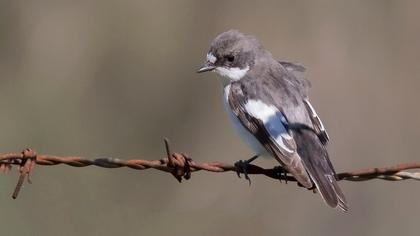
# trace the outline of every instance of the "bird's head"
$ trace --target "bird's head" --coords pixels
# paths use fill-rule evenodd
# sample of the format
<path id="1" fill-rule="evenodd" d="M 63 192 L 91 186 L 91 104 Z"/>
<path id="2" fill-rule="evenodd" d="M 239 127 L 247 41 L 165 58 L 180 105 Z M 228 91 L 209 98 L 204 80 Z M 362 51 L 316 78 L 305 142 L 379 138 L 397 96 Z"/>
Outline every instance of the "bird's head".
<path id="1" fill-rule="evenodd" d="M 230 30 L 220 34 L 212 41 L 210 49 L 207 54 L 205 64 L 196 72 L 201 73 L 209 71 L 214 71 L 221 76 L 233 81 L 241 79 L 254 64 L 258 53 L 263 50 L 258 42 L 253 36 L 245 35 L 236 30 Z"/>

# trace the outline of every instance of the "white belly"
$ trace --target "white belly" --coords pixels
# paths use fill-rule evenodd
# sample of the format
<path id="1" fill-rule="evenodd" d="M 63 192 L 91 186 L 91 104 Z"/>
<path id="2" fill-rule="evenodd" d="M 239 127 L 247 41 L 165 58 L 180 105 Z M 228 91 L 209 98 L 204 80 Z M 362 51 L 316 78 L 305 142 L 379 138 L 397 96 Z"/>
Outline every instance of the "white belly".
<path id="1" fill-rule="evenodd" d="M 253 150 L 256 155 L 261 155 L 268 154 L 266 150 L 254 136 L 242 125 L 240 121 L 231 109 L 229 104 L 228 99 L 230 88 L 230 84 L 229 84 L 224 87 L 223 92 L 224 97 L 223 98 L 225 110 L 236 131 L 241 137 L 246 144 Z"/>

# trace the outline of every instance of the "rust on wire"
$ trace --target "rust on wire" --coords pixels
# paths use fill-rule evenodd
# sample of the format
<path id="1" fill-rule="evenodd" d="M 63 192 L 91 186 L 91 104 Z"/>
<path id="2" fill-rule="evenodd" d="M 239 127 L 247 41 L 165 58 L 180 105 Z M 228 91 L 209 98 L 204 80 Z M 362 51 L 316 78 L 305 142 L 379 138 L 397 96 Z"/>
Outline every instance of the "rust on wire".
<path id="1" fill-rule="evenodd" d="M 36 153 L 34 150 L 28 149 L 24 149 L 21 154 L 22 158 L 18 168 L 20 175 L 18 181 L 18 182 L 12 195 L 12 199 L 16 199 L 22 187 L 25 180 L 26 178 L 29 184 L 30 182 L 31 184 L 30 175 L 33 170 L 35 166 L 36 160 Z"/>
<path id="2" fill-rule="evenodd" d="M 236 165 L 217 162 L 203 163 L 197 163 L 185 154 L 175 153 L 171 152 L 169 142 L 166 138 L 165 141 L 166 157 L 159 160 L 144 160 L 140 159 L 124 160 L 116 158 L 103 158 L 89 159 L 82 157 L 74 156 L 62 157 L 50 155 L 45 155 L 37 154 L 33 149 L 26 149 L 20 153 L 12 153 L 0 154 L 0 171 L 7 172 L 11 169 L 12 165 L 15 165 L 20 173 L 17 185 L 13 193 L 12 198 L 17 198 L 20 190 L 26 179 L 30 184 L 30 177 L 36 164 L 46 166 L 52 166 L 62 164 L 77 167 L 95 166 L 105 168 L 120 168 L 125 167 L 138 170 L 153 169 L 170 173 L 180 182 L 184 179 L 191 179 L 191 173 L 199 171 L 218 172 L 235 172 L 243 173 L 241 169 L 234 166 Z M 420 173 L 416 172 L 408 172 L 405 170 L 414 169 L 420 169 L 420 163 L 411 163 L 407 164 L 399 164 L 394 166 L 378 168 L 370 168 L 353 171 L 338 173 L 337 180 L 358 181 L 365 181 L 373 179 L 378 179 L 396 181 L 409 179 L 420 180 Z M 271 168 L 267 169 L 256 165 L 248 164 L 247 173 L 257 175 L 263 175 L 277 180 L 296 181 L 290 174 L 279 174 L 279 171 L 283 173 L 285 171 L 278 168 Z"/>

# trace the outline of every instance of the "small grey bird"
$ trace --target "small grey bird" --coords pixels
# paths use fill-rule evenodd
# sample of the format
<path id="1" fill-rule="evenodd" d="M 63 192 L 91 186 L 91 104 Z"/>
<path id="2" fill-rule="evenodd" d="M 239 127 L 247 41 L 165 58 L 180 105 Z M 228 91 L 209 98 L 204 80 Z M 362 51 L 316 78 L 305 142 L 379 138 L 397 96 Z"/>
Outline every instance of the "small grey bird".
<path id="1" fill-rule="evenodd" d="M 273 59 L 271 53 L 264 49 L 253 36 L 243 34 L 236 30 L 230 30 L 219 35 L 213 40 L 204 65 L 196 72 L 214 71 L 220 75 L 223 88 L 225 109 L 236 130 L 257 155 L 244 163 L 249 163 L 259 156 L 270 156 L 275 158 L 283 169 L 291 174 L 303 186 L 309 189 L 316 187 L 322 197 L 329 206 L 346 211 L 348 207 L 344 195 L 337 182 L 334 169 L 330 161 L 326 147 L 329 137 L 319 117 L 308 99 L 308 90 L 311 84 L 304 77 L 305 68 L 301 65 Z"/>

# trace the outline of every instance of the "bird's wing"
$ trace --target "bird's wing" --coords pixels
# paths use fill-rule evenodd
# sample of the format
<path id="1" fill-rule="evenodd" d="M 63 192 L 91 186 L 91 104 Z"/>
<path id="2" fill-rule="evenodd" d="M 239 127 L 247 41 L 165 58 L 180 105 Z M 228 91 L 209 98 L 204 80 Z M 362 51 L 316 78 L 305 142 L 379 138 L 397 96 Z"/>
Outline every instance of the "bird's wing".
<path id="1" fill-rule="evenodd" d="M 269 153 L 273 155 L 282 165 L 285 169 L 295 177 L 300 184 L 307 188 L 311 188 L 313 186 L 312 182 L 298 153 L 296 143 L 285 127 L 285 122 L 287 122 L 283 114 L 274 106 L 255 99 L 248 99 L 243 93 L 239 84 L 232 83 L 228 98 L 229 105 L 242 124 L 249 132 L 253 134 Z"/>
<path id="2" fill-rule="evenodd" d="M 331 207 L 337 207 L 345 211 L 348 207 L 344 195 L 337 182 L 336 178 L 336 174 L 332 165 L 325 145 L 328 140 L 328 136 L 323 125 L 312 106 L 309 102 L 307 97 L 303 96 L 301 91 L 296 90 L 300 88 L 296 86 L 287 86 L 287 83 L 281 84 L 285 81 L 290 81 L 290 74 L 283 74 L 283 76 L 272 81 L 269 86 L 279 90 L 275 92 L 270 92 L 270 96 L 274 105 L 281 110 L 289 125 L 294 124 L 302 124 L 313 129 L 292 129 L 291 133 L 296 144 L 297 148 L 297 152 L 301 159 L 305 168 L 325 201 Z M 271 90 L 265 89 L 266 93 Z"/>

